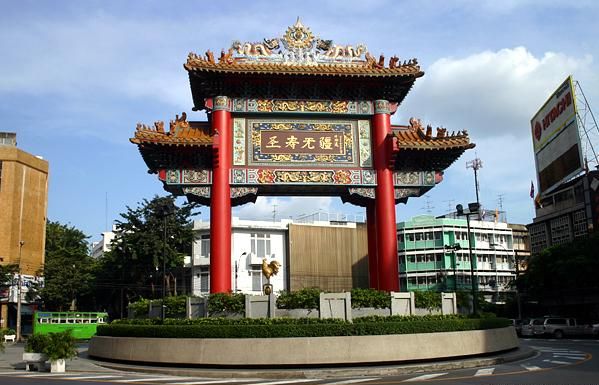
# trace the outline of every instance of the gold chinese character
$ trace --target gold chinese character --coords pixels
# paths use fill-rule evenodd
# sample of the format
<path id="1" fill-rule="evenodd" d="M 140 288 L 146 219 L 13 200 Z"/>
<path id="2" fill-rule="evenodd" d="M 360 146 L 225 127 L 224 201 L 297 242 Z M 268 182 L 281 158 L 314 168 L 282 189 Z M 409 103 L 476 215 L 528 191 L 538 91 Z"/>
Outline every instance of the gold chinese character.
<path id="1" fill-rule="evenodd" d="M 278 148 L 282 147 L 280 146 L 278 141 L 277 136 L 273 136 L 269 137 L 268 143 L 266 146 L 266 148 Z"/>
<path id="2" fill-rule="evenodd" d="M 314 148 L 315 139 L 311 137 L 307 137 L 303 139 L 303 141 L 304 145 L 300 148 L 314 149 L 315 147 Z"/>
<path id="3" fill-rule="evenodd" d="M 319 143 L 320 148 L 324 150 L 331 150 L 332 148 L 332 141 L 330 136 L 324 136 L 320 138 Z"/>
<path id="4" fill-rule="evenodd" d="M 285 146 L 294 149 L 299 143 L 298 139 L 295 136 L 291 135 L 286 141 Z"/>

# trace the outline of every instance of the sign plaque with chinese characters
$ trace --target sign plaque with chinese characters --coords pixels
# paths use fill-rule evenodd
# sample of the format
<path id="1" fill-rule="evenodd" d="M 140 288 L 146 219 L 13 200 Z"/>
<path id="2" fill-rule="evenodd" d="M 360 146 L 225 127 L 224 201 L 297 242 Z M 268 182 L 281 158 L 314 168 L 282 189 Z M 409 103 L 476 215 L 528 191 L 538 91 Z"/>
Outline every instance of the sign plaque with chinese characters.
<path id="1" fill-rule="evenodd" d="M 247 120 L 251 140 L 249 152 L 252 164 L 270 164 L 274 163 L 301 164 L 321 164 L 355 166 L 355 134 L 357 125 L 355 121 L 306 121 L 302 122 L 278 120 Z"/>

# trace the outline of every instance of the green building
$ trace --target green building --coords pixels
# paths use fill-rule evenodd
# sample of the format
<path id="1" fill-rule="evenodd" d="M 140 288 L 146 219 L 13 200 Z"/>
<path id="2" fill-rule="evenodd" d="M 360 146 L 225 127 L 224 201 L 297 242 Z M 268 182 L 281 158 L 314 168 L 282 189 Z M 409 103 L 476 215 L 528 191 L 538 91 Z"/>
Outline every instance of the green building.
<path id="1" fill-rule="evenodd" d="M 496 302 L 501 301 L 502 293 L 514 291 L 510 284 L 516 277 L 512 229 L 504 222 L 500 222 L 470 219 L 470 226 L 472 257 L 474 268 L 472 272 L 468 244 L 468 232 L 466 218 L 437 218 L 426 214 L 398 224 L 398 243 L 400 274 L 400 286 L 402 291 L 427 290 L 445 291 L 470 290 L 473 277 L 478 291 L 484 292 L 488 300 Z"/>

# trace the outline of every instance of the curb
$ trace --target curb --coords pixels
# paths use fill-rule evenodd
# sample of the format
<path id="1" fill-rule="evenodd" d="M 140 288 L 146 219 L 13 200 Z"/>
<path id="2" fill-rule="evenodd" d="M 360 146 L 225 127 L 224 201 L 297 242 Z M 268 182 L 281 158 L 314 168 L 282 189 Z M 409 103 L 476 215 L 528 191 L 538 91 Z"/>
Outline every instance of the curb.
<path id="1" fill-rule="evenodd" d="M 129 372 L 153 373 L 177 376 L 199 376 L 209 378 L 259 378 L 304 379 L 364 376 L 391 376 L 445 370 L 462 369 L 494 365 L 521 360 L 537 354 L 536 350 L 526 347 L 519 347 L 514 350 L 487 357 L 468 358 L 435 362 L 426 362 L 406 364 L 381 365 L 377 366 L 320 368 L 265 369 L 233 369 L 195 368 L 161 367 L 124 364 L 91 360 L 89 362 L 107 369 Z"/>

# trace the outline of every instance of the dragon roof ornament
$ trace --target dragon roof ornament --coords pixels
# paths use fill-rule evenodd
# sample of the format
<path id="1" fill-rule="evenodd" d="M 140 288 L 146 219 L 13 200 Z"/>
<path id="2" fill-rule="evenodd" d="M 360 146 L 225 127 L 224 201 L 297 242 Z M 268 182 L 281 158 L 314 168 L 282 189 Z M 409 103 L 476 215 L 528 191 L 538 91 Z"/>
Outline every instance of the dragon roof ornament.
<path id="1" fill-rule="evenodd" d="M 303 25 L 298 17 L 296 23 L 288 28 L 283 36 L 263 40 L 262 42 L 246 42 L 234 41 L 227 54 L 222 52 L 219 62 L 225 61 L 229 63 L 279 63 L 287 65 L 347 64 L 363 65 L 367 64 L 376 65 L 375 59 L 369 53 L 365 44 L 350 45 L 342 45 L 334 44 L 332 40 L 324 40 L 314 35 L 309 28 Z M 395 57 L 394 66 L 398 63 L 399 59 Z M 410 64 L 417 64 L 413 58 Z"/>

